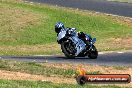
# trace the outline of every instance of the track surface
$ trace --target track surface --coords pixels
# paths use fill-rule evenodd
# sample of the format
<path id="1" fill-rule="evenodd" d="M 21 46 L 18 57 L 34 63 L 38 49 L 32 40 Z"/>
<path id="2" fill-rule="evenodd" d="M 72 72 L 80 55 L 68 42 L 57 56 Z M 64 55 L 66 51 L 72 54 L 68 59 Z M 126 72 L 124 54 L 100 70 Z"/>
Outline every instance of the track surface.
<path id="1" fill-rule="evenodd" d="M 97 59 L 81 58 L 71 59 L 67 59 L 63 56 L 19 56 L 21 57 L 15 56 L 1 56 L 1 59 L 16 60 L 24 61 L 28 61 L 33 62 L 31 61 L 39 62 L 43 62 L 48 61 L 50 63 L 71 63 L 73 64 L 75 63 L 82 64 L 80 63 L 85 64 L 92 64 L 101 65 L 116 66 L 132 66 L 132 52 L 115 52 L 111 53 L 99 54 L 98 58 Z"/>
<path id="2" fill-rule="evenodd" d="M 77 8 L 85 10 L 90 10 L 99 12 L 103 12 L 105 13 L 119 15 L 121 16 L 132 17 L 132 2 L 131 4 L 129 3 L 123 3 L 115 2 L 111 2 L 100 0 L 26 0 L 28 1 L 42 3 L 50 4 L 55 5 L 66 7 Z"/>

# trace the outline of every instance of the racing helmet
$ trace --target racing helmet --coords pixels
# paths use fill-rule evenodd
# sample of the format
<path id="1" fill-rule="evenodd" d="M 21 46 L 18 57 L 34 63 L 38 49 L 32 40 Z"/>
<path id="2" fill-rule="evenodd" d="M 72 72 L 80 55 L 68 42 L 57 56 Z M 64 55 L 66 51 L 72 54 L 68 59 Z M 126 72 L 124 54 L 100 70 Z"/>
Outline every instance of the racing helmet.
<path id="1" fill-rule="evenodd" d="M 55 32 L 58 33 L 59 33 L 62 28 L 64 28 L 64 24 L 60 22 L 57 22 L 55 25 Z"/>

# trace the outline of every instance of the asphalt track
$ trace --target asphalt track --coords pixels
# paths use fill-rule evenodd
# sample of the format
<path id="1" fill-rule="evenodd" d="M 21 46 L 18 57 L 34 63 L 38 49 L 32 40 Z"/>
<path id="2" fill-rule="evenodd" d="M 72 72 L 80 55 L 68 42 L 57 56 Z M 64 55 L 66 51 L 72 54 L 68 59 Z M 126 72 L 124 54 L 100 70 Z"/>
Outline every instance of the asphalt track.
<path id="1" fill-rule="evenodd" d="M 55 5 L 65 7 L 76 8 L 86 10 L 91 10 L 93 11 L 106 13 L 111 14 L 123 16 L 130 17 L 132 17 L 132 2 L 131 4 L 129 3 L 124 3 L 114 2 L 110 2 L 103 0 L 28 0 L 26 1 L 34 2 L 43 3 Z"/>
<path id="2" fill-rule="evenodd" d="M 47 61 L 49 63 L 67 63 L 76 64 L 74 63 L 79 64 L 87 64 L 100 65 L 115 66 L 132 66 L 132 52 L 113 52 L 111 53 L 100 53 L 97 59 L 91 59 L 86 57 L 82 58 L 68 59 L 67 59 L 63 56 L 0 56 L 0 59 L 9 60 L 16 60 L 25 61 L 34 62 L 32 61 L 39 62 L 45 62 Z"/>

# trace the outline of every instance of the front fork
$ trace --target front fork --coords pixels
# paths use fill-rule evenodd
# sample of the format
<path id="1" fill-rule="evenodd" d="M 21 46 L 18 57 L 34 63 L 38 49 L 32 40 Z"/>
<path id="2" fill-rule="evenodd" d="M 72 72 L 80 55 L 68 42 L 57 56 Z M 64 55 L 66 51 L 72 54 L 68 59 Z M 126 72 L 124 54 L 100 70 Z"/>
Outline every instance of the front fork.
<path id="1" fill-rule="evenodd" d="M 89 50 L 93 49 L 93 46 L 96 41 L 96 38 L 93 38 L 90 43 L 90 47 Z"/>

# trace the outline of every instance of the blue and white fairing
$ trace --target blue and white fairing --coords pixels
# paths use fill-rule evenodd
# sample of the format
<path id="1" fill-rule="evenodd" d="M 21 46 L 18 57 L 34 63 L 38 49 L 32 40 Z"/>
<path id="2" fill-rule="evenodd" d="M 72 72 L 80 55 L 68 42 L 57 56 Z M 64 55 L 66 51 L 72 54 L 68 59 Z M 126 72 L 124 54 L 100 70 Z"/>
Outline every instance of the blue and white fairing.
<path id="1" fill-rule="evenodd" d="M 58 35 L 57 40 L 59 41 L 65 37 L 66 36 L 66 32 L 67 33 L 71 35 L 72 36 L 68 38 L 75 44 L 75 47 L 76 51 L 75 56 L 79 55 L 86 47 L 86 45 L 82 40 L 78 38 L 78 36 L 76 32 L 76 29 L 74 28 L 70 29 L 71 30 L 67 29 L 61 29 L 60 33 Z M 67 31 L 68 31 L 69 32 L 67 32 Z"/>
<path id="2" fill-rule="evenodd" d="M 75 54 L 76 56 L 82 52 L 86 47 L 86 44 L 80 39 L 76 36 L 72 36 L 71 38 L 70 36 L 70 40 L 72 40 L 76 46 L 75 49 L 76 47 L 77 52 Z"/>
<path id="3" fill-rule="evenodd" d="M 57 37 L 57 41 L 60 41 L 62 39 L 66 36 L 66 29 L 61 29 Z"/>
<path id="4" fill-rule="evenodd" d="M 90 45 L 92 45 L 96 42 L 96 38 L 92 38 L 90 35 L 86 34 L 85 34 L 87 42 L 88 41 L 90 41 Z"/>

